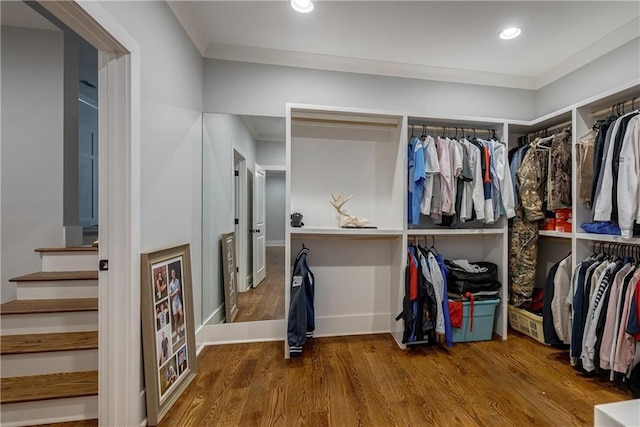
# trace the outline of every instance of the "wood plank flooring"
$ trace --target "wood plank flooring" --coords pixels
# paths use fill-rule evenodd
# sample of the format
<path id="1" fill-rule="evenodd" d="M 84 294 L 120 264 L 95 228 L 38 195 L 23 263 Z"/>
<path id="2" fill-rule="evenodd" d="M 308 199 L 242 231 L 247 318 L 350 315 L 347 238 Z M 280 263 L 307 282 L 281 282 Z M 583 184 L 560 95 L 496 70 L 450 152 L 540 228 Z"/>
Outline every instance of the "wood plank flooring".
<path id="1" fill-rule="evenodd" d="M 162 421 L 160 426 L 386 426 L 593 426 L 593 405 L 631 399 L 628 388 L 576 372 L 568 363 L 568 353 L 539 344 L 530 338 L 511 330 L 508 340 L 455 344 L 453 348 L 418 347 L 402 351 L 389 334 L 314 339 L 305 345 L 302 358 L 283 360 L 283 342 L 211 346 L 204 348 L 198 359 L 198 375 Z"/>
<path id="2" fill-rule="evenodd" d="M 39 334 L 9 335 L 3 336 L 0 342 L 0 354 L 18 354 L 42 352 L 94 349 L 98 348 L 98 331 L 89 331 L 87 332 L 75 332 L 57 333 Z"/>
<path id="3" fill-rule="evenodd" d="M 90 396 L 98 394 L 98 371 L 88 371 L 86 372 L 76 372 L 20 377 L 0 378 L 0 403 L 12 403 L 74 397 Z"/>
<path id="4" fill-rule="evenodd" d="M 266 277 L 258 287 L 242 293 L 238 293 L 237 303 L 239 311 L 233 322 L 244 322 L 266 320 L 283 319 L 285 311 L 284 280 L 284 254 L 285 246 L 266 247 Z"/>

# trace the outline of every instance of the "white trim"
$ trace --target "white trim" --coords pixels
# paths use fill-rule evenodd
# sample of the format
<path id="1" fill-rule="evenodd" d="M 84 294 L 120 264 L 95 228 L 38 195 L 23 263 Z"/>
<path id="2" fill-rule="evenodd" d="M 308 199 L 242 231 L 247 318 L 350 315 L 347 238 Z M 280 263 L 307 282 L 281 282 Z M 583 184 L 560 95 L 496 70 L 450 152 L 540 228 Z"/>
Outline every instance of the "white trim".
<path id="1" fill-rule="evenodd" d="M 285 241 L 283 240 L 279 240 L 275 241 L 266 241 L 266 246 L 269 247 L 278 247 L 285 246 Z"/>
<path id="2" fill-rule="evenodd" d="M 238 267 L 237 280 L 237 292 L 244 292 L 248 290 L 249 286 L 247 280 L 247 258 L 248 254 L 247 241 L 247 237 L 249 227 L 248 222 L 247 166 L 247 157 L 240 149 L 234 146 L 232 152 L 232 170 L 235 171 L 235 164 L 236 158 L 239 162 L 239 168 L 238 185 L 240 201 L 235 201 L 236 195 L 235 187 L 232 193 L 232 205 L 235 209 L 236 203 L 240 212 L 236 212 L 239 221 L 238 234 L 235 238 L 237 247 L 237 257 L 236 266 Z M 234 188 L 236 184 L 236 178 L 232 177 Z M 234 223 L 233 228 L 236 228 Z"/>
<path id="3" fill-rule="evenodd" d="M 286 165 L 261 165 L 263 169 L 267 172 L 272 172 L 281 171 L 286 172 Z"/>
<path id="4" fill-rule="evenodd" d="M 250 322 L 227 323 L 212 325 L 204 325 L 199 331 L 196 337 L 196 341 L 201 344 L 208 345 L 254 342 L 277 341 L 283 341 L 286 335 L 284 319 Z"/>
<path id="5" fill-rule="evenodd" d="M 195 334 L 197 335 L 205 325 L 210 324 L 216 324 L 221 323 L 224 319 L 224 304 L 221 304 L 203 323 L 196 331 Z M 218 317 L 219 321 L 211 320 L 215 318 Z"/>
<path id="6" fill-rule="evenodd" d="M 97 110 L 98 109 L 98 105 L 96 101 L 90 98 L 85 95 L 79 93 L 78 96 L 78 101 L 92 108 Z"/>

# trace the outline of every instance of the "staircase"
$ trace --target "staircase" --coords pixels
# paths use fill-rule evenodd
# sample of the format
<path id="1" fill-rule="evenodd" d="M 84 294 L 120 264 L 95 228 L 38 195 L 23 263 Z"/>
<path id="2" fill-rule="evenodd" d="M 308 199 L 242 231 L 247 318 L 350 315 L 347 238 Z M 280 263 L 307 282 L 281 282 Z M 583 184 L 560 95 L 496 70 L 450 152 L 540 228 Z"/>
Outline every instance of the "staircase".
<path id="1" fill-rule="evenodd" d="M 0 351 L 0 425 L 5 426 L 22 426 L 84 420 L 96 420 L 98 415 L 98 293 L 97 248 L 91 247 L 75 248 L 38 248 L 42 261 L 42 271 L 11 279 L 17 286 L 17 300 L 0 305 L 1 332 Z"/>

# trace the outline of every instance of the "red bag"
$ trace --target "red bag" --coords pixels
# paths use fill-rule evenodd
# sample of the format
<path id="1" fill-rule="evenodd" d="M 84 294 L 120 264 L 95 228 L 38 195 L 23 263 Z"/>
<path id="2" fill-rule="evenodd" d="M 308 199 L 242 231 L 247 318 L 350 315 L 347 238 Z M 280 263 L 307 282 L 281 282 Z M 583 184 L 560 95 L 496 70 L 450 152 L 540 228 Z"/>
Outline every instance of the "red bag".
<path id="1" fill-rule="evenodd" d="M 448 303 L 449 304 L 450 322 L 453 327 L 459 328 L 462 326 L 463 314 L 463 305 L 462 301 L 455 301 L 449 300 Z"/>

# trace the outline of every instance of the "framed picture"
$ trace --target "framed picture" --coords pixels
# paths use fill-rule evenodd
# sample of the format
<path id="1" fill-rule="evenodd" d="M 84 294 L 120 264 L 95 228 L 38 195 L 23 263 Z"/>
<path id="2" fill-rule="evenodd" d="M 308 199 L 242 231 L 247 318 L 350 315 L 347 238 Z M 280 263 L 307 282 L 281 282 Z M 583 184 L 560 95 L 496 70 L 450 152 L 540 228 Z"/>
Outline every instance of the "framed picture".
<path id="1" fill-rule="evenodd" d="M 142 330 L 148 425 L 156 426 L 197 374 L 193 303 L 189 244 L 141 254 L 141 304 Z"/>
<path id="2" fill-rule="evenodd" d="M 222 234 L 221 245 L 222 263 L 224 287 L 225 307 L 226 322 L 231 324 L 238 312 L 237 301 L 237 274 L 235 250 L 235 234 L 235 233 Z"/>

